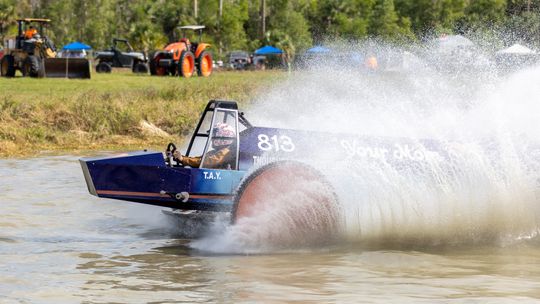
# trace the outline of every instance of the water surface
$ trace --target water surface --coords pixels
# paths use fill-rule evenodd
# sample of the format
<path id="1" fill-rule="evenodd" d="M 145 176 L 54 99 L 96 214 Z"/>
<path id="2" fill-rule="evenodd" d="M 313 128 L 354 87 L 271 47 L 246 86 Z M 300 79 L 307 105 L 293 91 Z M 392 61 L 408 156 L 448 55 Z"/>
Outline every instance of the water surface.
<path id="1" fill-rule="evenodd" d="M 52 156 L 30 159 L 0 160 L 0 303 L 281 303 L 325 303 L 450 302 L 505 303 L 540 302 L 540 243 L 537 238 L 517 241 L 511 244 L 482 246 L 429 246 L 404 249 L 381 246 L 366 248 L 360 243 L 338 245 L 325 248 L 296 249 L 255 255 L 235 254 L 217 254 L 193 249 L 189 240 L 181 239 L 159 208 L 111 200 L 99 199 L 88 194 L 77 158 L 73 156 Z"/>

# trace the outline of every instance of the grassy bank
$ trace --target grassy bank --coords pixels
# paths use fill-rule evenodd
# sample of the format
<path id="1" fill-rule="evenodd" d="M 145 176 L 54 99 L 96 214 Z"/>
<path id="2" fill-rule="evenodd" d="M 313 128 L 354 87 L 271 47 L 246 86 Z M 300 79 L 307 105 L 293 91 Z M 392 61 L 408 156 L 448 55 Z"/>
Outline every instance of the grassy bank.
<path id="1" fill-rule="evenodd" d="M 199 117 L 201 111 L 209 99 L 226 99 L 238 101 L 241 106 L 247 106 L 257 92 L 265 89 L 274 82 L 287 76 L 281 72 L 224 72 L 216 73 L 209 78 L 194 77 L 189 80 L 175 77 L 156 77 L 135 75 L 129 72 L 117 72 L 107 75 L 94 73 L 91 80 L 46 79 L 34 79 L 18 77 L 12 79 L 0 78 L 0 157 L 23 156 L 37 155 L 46 151 L 71 153 L 82 150 L 109 150 L 150 148 L 161 149 L 170 141 L 179 142 L 190 134 Z"/>

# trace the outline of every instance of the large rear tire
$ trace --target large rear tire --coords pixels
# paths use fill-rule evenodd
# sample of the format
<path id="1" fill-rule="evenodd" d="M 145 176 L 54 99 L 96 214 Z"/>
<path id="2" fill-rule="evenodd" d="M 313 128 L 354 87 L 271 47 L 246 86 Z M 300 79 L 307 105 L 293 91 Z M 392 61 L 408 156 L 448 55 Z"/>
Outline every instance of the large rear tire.
<path id="1" fill-rule="evenodd" d="M 14 63 L 15 61 L 13 56 L 11 55 L 5 55 L 0 61 L 0 72 L 1 76 L 8 77 L 14 77 L 15 75 L 15 67 Z"/>
<path id="2" fill-rule="evenodd" d="M 95 69 L 97 73 L 111 73 L 112 71 L 112 67 L 110 63 L 106 62 L 99 62 Z"/>
<path id="3" fill-rule="evenodd" d="M 167 67 L 164 67 L 159 65 L 159 61 L 165 57 L 160 54 L 155 55 L 155 53 L 154 53 L 149 57 L 151 58 L 149 63 L 150 73 L 151 75 L 160 76 L 165 76 L 170 73 L 169 72 Z"/>
<path id="4" fill-rule="evenodd" d="M 211 75 L 213 71 L 213 61 L 211 53 L 210 53 L 206 51 L 202 51 L 197 60 L 197 70 L 198 76 L 200 76 L 207 77 Z"/>
<path id="5" fill-rule="evenodd" d="M 332 188 L 320 172 L 305 164 L 294 161 L 279 161 L 259 168 L 247 177 L 238 189 L 234 199 L 234 205 L 231 219 L 233 224 L 237 225 L 239 229 L 253 241 L 276 246 L 286 246 L 311 245 L 331 242 L 335 240 L 340 228 L 340 209 L 337 198 Z"/>
<path id="6" fill-rule="evenodd" d="M 133 73 L 140 74 L 148 74 L 148 68 L 147 64 L 146 64 L 142 62 L 135 62 L 132 69 Z"/>
<path id="7" fill-rule="evenodd" d="M 179 75 L 180 77 L 189 78 L 193 75 L 195 68 L 195 58 L 192 52 L 188 51 L 182 51 L 178 64 Z"/>

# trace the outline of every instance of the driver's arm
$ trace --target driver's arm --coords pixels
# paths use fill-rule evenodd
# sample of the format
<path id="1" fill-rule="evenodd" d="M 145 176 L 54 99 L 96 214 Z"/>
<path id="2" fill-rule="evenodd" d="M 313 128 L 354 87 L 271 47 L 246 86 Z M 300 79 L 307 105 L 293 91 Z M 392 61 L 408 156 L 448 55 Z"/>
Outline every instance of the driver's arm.
<path id="1" fill-rule="evenodd" d="M 201 164 L 202 158 L 203 157 L 192 157 L 182 156 L 180 160 L 180 161 L 183 165 L 192 167 L 193 168 L 199 168 Z"/>
<path id="2" fill-rule="evenodd" d="M 181 163 L 185 166 L 189 166 L 193 168 L 199 168 L 202 160 L 202 158 L 201 156 L 197 157 L 192 157 L 184 156 L 177 150 L 173 153 L 173 157 L 175 158 Z"/>
<path id="3" fill-rule="evenodd" d="M 225 159 L 230 153 L 230 149 L 228 147 L 218 150 L 214 150 L 208 153 L 207 153 L 205 161 L 205 166 L 212 168 L 217 168 L 224 163 Z M 185 166 L 189 166 L 193 168 L 199 168 L 202 160 L 202 156 L 194 157 L 189 157 L 181 155 L 180 151 L 175 151 L 174 156 L 176 158 Z"/>
<path id="4" fill-rule="evenodd" d="M 212 168 L 218 168 L 224 164 L 225 160 L 230 153 L 230 149 L 226 147 L 219 150 L 214 150 L 208 153 L 207 154 L 205 160 L 205 167 Z"/>

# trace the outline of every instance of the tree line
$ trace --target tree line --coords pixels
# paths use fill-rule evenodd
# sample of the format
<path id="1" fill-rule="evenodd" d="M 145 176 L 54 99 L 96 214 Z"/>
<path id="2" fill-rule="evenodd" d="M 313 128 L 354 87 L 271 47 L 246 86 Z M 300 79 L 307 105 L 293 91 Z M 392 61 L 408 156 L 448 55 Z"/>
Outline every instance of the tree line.
<path id="1" fill-rule="evenodd" d="M 15 19 L 24 17 L 49 18 L 52 22 L 49 27 L 48 36 L 59 46 L 74 41 L 80 41 L 90 45 L 96 50 L 108 47 L 113 37 L 127 38 L 135 48 L 147 51 L 163 48 L 166 44 L 179 38 L 178 25 L 201 24 L 207 26 L 202 40 L 213 44 L 215 57 L 221 57 L 233 50 L 253 50 L 263 45 L 269 44 L 285 49 L 291 56 L 317 44 L 332 43 L 333 39 L 352 41 L 374 38 L 394 43 L 418 43 L 436 35 L 456 33 L 473 33 L 485 36 L 496 34 L 501 44 L 508 42 L 521 42 L 533 47 L 540 47 L 540 0 L 161 0 L 155 1 L 139 0 L 0 0 L 0 39 L 16 34 Z"/>

